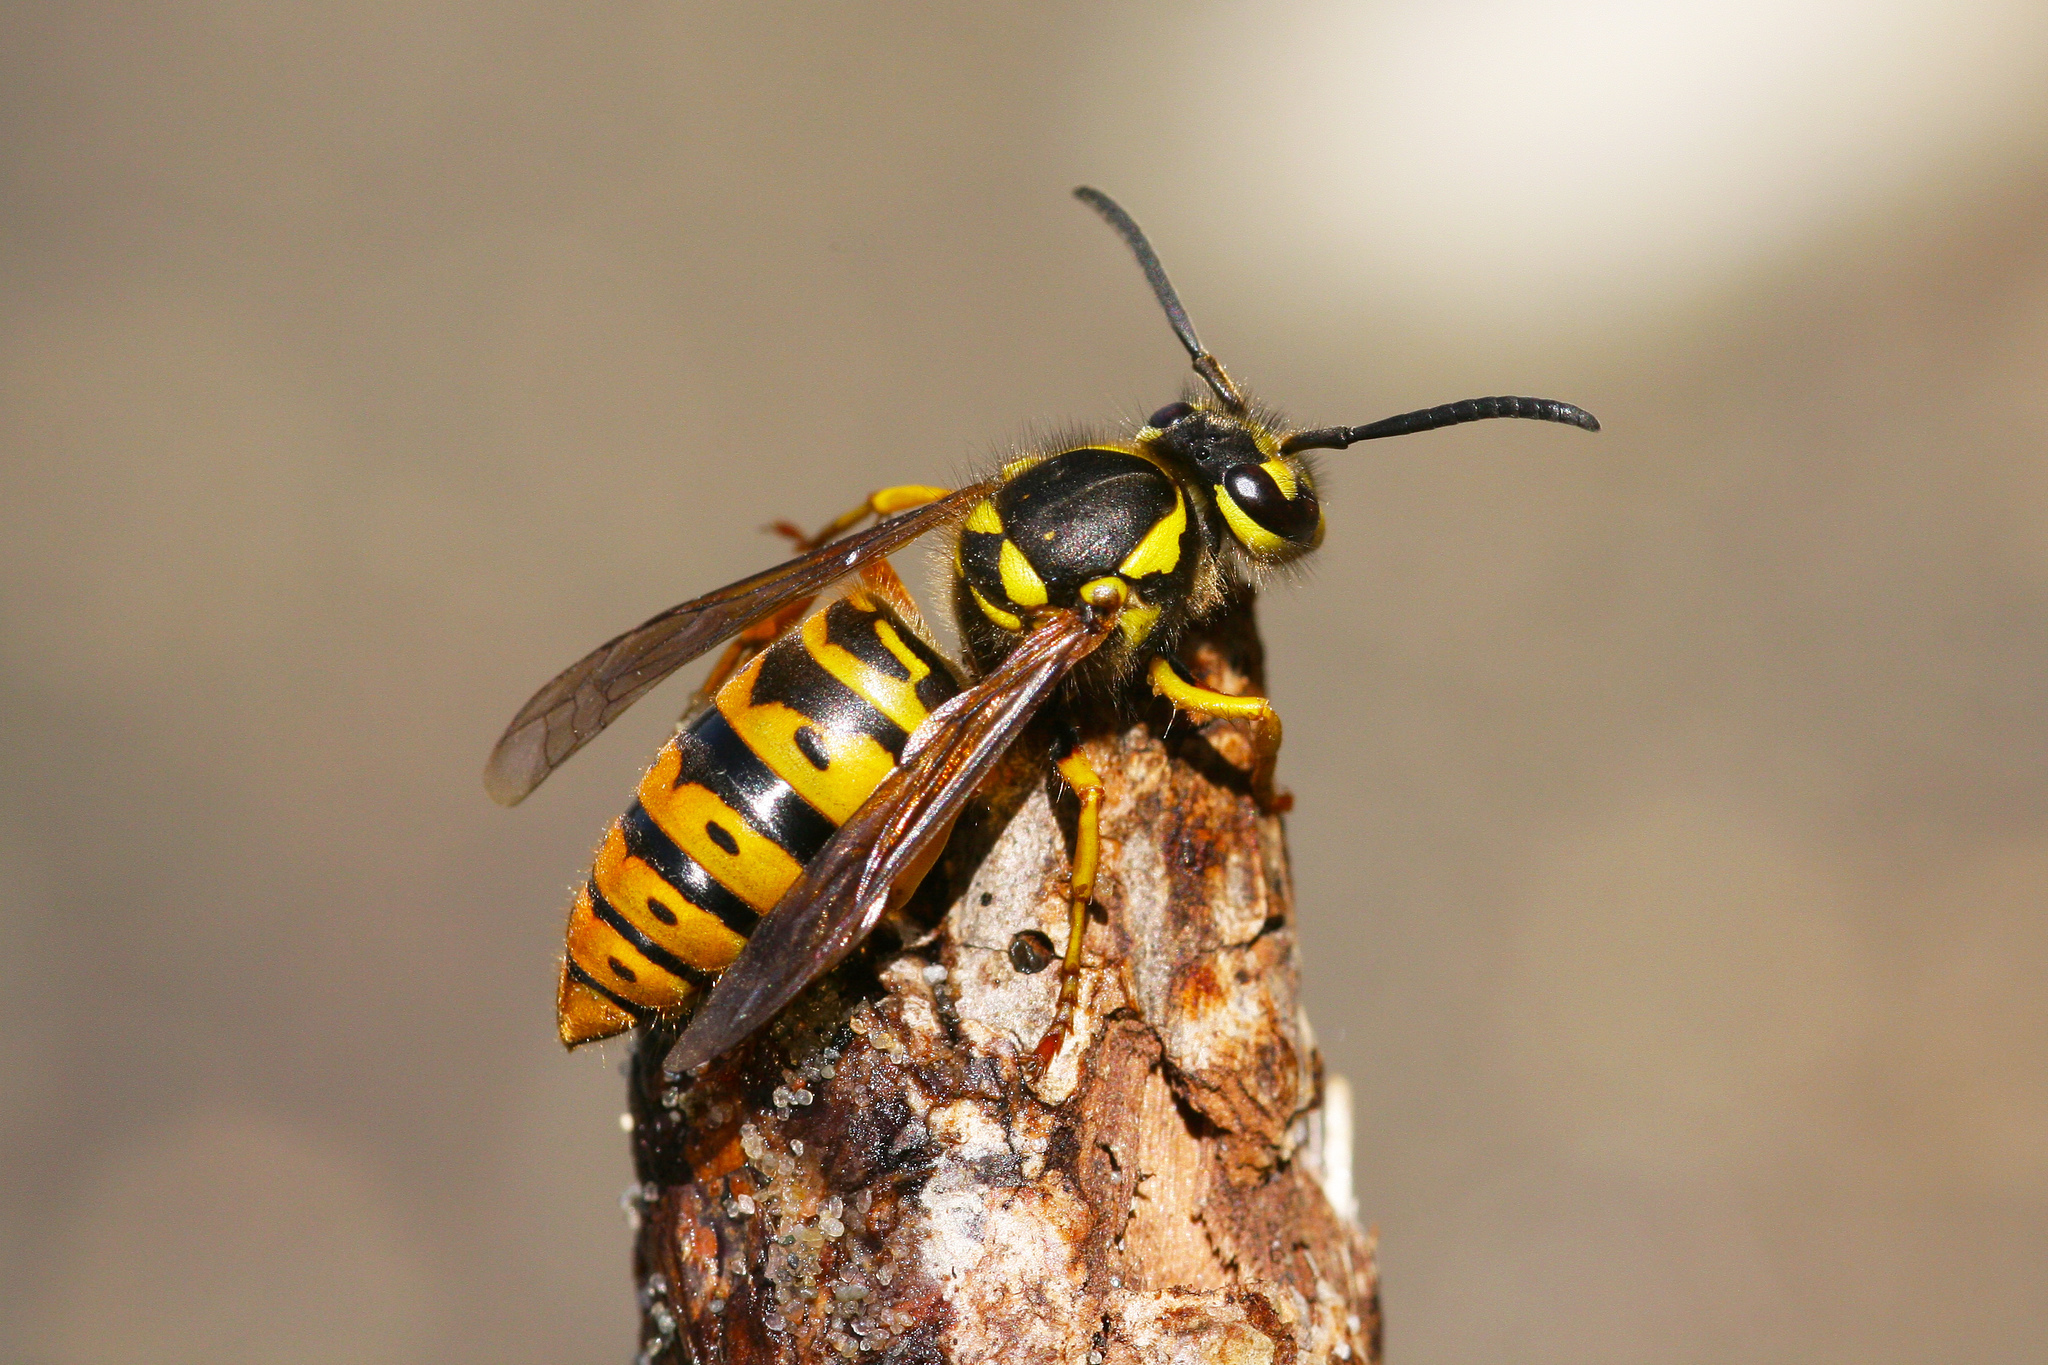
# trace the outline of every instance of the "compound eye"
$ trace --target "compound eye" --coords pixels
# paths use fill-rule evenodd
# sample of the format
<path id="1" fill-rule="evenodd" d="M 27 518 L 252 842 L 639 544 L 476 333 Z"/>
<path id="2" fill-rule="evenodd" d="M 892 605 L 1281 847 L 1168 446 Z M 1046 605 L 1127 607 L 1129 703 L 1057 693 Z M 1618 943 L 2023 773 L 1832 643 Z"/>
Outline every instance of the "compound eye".
<path id="1" fill-rule="evenodd" d="M 1321 523 L 1319 504 L 1312 490 L 1304 483 L 1298 483 L 1293 498 L 1284 492 L 1270 471 L 1261 465 L 1241 464 L 1227 469 L 1222 480 L 1223 490 L 1240 511 L 1260 528 L 1275 536 L 1297 544 L 1314 544 Z"/>
<path id="2" fill-rule="evenodd" d="M 1153 428 L 1162 429 L 1195 411 L 1194 405 L 1184 402 L 1176 402 L 1160 408 L 1149 417 L 1147 424 Z"/>

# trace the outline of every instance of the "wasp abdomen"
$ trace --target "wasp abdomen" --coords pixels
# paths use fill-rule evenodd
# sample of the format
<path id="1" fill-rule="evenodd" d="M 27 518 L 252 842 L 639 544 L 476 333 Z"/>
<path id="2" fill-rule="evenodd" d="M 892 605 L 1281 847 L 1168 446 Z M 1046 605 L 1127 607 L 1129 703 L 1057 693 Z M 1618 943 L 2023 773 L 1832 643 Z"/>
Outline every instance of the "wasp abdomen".
<path id="1" fill-rule="evenodd" d="M 857 590 L 814 613 L 728 681 L 709 708 L 660 750 L 628 811 L 610 827 L 588 878 L 572 902 L 558 1001 L 558 1025 L 565 1045 L 607 1037 L 684 1006 L 734 960 L 752 931 L 829 839 L 895 767 L 910 733 L 959 687 L 943 659 L 878 598 Z"/>

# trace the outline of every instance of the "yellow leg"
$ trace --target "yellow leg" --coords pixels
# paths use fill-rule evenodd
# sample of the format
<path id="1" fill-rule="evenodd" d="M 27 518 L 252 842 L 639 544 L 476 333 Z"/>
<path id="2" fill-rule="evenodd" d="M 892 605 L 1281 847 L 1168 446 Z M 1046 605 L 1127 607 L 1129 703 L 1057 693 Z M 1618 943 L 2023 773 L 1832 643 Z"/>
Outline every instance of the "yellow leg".
<path id="1" fill-rule="evenodd" d="M 1291 808 L 1291 797 L 1274 791 L 1273 778 L 1283 734 L 1279 715 L 1267 698 L 1252 696 L 1233 696 L 1202 688 L 1183 679 L 1165 656 L 1154 657 L 1147 672 L 1153 689 L 1180 710 L 1200 718 L 1244 719 L 1251 722 L 1254 754 L 1251 782 L 1254 796 L 1269 814 Z"/>
<path id="2" fill-rule="evenodd" d="M 1082 947 L 1100 854 L 1099 812 L 1103 797 L 1101 778 L 1078 747 L 1056 763 L 1062 777 L 1076 793 L 1081 802 L 1069 883 L 1070 926 L 1066 951 L 1060 969 L 1060 984 L 1053 1021 L 1035 1050 L 1036 1070 L 1041 1073 L 1054 1060 L 1071 1028 L 1079 994 Z"/>
<path id="3" fill-rule="evenodd" d="M 753 622 L 735 636 L 691 698 L 683 714 L 684 722 L 703 709 L 721 687 L 793 624 L 802 619 L 815 599 L 807 596 L 785 604 L 776 611 Z M 951 490 L 921 485 L 898 485 L 878 490 L 854 508 L 836 518 L 810 536 L 789 521 L 777 521 L 766 528 L 791 540 L 798 554 L 814 549 L 857 525 L 868 516 L 884 516 L 918 507 L 946 496 Z M 885 560 L 875 560 L 861 570 L 863 582 L 909 619 L 919 620 L 915 606 L 900 579 Z"/>
<path id="4" fill-rule="evenodd" d="M 821 545 L 852 528 L 869 516 L 882 517 L 921 506 L 945 497 L 951 490 L 923 485 L 899 485 L 878 490 L 858 505 L 834 519 L 809 539 L 806 549 Z"/>

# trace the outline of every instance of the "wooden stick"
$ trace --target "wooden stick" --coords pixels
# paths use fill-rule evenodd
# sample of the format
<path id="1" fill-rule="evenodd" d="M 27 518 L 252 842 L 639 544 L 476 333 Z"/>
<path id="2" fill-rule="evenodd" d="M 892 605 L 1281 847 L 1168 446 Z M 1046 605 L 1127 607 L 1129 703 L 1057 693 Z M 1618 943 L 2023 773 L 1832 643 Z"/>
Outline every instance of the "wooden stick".
<path id="1" fill-rule="evenodd" d="M 1063 899 L 1073 817 L 1070 798 L 1047 782 L 1043 746 L 1020 744 L 983 805 L 973 809 L 903 922 L 792 1005 L 768 1031 L 682 1087 L 666 1086 L 659 1067 L 675 1032 L 655 1029 L 638 1040 L 630 1080 L 640 1219 L 634 1256 L 642 1309 L 642 1362 L 970 1362 L 1377 1361 L 1380 1330 L 1373 1242 L 1351 1221 L 1348 1089 L 1328 1085 L 1297 995 L 1299 967 L 1285 844 L 1279 818 L 1261 815 L 1245 779 L 1253 748 L 1241 722 L 1167 726 L 1163 710 L 1134 725 L 1105 716 L 1087 731 L 1086 754 L 1105 779 L 1104 850 L 1073 1033 L 1035 1083 L 1031 1052 L 1051 1019 L 1069 913 Z M 1181 652 L 1204 686 L 1239 694 L 1262 684 L 1249 600 Z"/>

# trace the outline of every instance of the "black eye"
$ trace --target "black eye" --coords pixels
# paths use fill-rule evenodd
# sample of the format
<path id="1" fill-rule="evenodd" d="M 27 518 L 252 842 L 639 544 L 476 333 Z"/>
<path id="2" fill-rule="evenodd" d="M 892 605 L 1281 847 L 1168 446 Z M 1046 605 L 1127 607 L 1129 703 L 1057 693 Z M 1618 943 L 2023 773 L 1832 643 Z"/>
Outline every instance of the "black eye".
<path id="1" fill-rule="evenodd" d="M 1270 473 L 1262 465 L 1240 464 L 1229 468 L 1222 478 L 1223 487 L 1237 507 L 1262 528 L 1281 538 L 1298 543 L 1312 543 L 1320 523 L 1319 504 L 1313 492 L 1305 485 L 1298 485 L 1295 498 L 1287 497 Z"/>
<path id="2" fill-rule="evenodd" d="M 1154 428 L 1163 429 L 1185 416 L 1195 411 L 1193 405 L 1185 402 L 1175 402 L 1159 409 L 1148 418 L 1147 424 Z"/>

